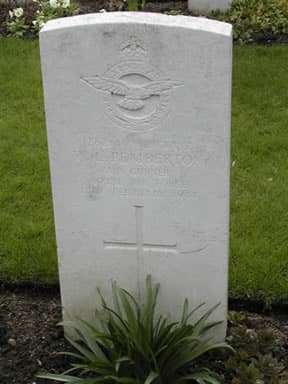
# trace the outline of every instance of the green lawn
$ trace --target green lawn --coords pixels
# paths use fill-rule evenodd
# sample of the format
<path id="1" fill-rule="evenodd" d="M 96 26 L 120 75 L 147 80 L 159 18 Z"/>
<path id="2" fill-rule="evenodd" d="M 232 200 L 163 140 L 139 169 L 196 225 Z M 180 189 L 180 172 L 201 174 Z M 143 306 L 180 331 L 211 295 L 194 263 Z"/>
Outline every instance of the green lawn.
<path id="1" fill-rule="evenodd" d="M 262 299 L 269 303 L 284 300 L 288 302 L 288 95 L 287 87 L 288 81 L 288 47 L 235 47 L 234 53 L 232 151 L 231 224 L 230 295 L 234 297 L 248 297 Z M 35 282 L 55 283 L 57 279 L 56 251 L 50 187 L 38 46 L 37 42 L 1 39 L 0 44 L 0 171 L 1 178 L 0 199 L 0 279 L 8 281 L 31 280 Z"/>
<path id="2" fill-rule="evenodd" d="M 50 186 L 43 100 L 38 46 L 37 42 L 0 39 L 0 46 L 0 174 L 1 178 L 0 199 L 0 280 L 28 280 L 50 282 L 57 280 L 57 262 Z"/>
<path id="3" fill-rule="evenodd" d="M 232 144 L 232 161 L 236 161 L 231 173 L 231 227 L 230 294 L 234 296 L 242 296 L 264 298 L 268 302 L 284 299 L 288 302 L 288 69 L 288 47 L 237 47 L 234 51 Z"/>

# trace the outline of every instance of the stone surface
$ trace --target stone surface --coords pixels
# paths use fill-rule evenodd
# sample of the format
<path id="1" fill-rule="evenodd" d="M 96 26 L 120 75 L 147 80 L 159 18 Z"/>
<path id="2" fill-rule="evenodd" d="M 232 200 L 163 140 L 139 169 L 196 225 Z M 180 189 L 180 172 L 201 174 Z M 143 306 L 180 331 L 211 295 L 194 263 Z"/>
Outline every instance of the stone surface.
<path id="1" fill-rule="evenodd" d="M 230 8 L 232 1 L 233 0 L 188 0 L 188 9 L 191 11 L 207 11 L 219 9 L 221 10 L 225 10 Z"/>
<path id="2" fill-rule="evenodd" d="M 79 316 L 91 319 L 97 299 L 96 286 L 101 287 L 104 295 L 109 295 L 112 280 L 116 279 L 118 283 L 141 298 L 146 275 L 151 274 L 155 282 L 161 282 L 159 310 L 174 319 L 180 318 L 184 299 L 188 298 L 192 307 L 204 301 L 207 308 L 221 301 L 213 319 L 225 320 L 227 307 L 230 121 L 231 77 L 231 28 L 229 24 L 189 17 L 139 13 L 103 13 L 56 20 L 49 22 L 40 33 L 41 49 L 49 150 L 62 299 L 65 316 Z M 219 339 L 225 335 L 225 322 L 219 329 Z"/>

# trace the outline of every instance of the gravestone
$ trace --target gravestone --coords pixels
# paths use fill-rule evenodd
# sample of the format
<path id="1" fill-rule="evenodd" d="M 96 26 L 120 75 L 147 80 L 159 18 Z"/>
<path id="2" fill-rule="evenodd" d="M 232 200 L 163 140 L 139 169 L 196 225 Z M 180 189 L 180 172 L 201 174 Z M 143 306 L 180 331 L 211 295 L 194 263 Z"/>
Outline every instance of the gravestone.
<path id="1" fill-rule="evenodd" d="M 151 274 L 154 281 L 160 283 L 159 311 L 173 319 L 179 319 L 186 296 L 193 307 L 205 301 L 206 309 L 220 302 L 222 303 L 214 314 L 214 320 L 225 320 L 227 307 L 227 281 L 228 247 L 231 70 L 231 25 L 199 18 L 153 14 L 119 12 L 79 16 L 49 21 L 40 33 L 41 51 L 50 162 L 62 301 L 65 317 L 83 317 L 90 320 L 97 302 L 96 287 L 100 286 L 104 296 L 111 294 L 111 282 L 115 280 L 142 300 L 146 275 Z M 217 336 L 223 339 L 225 332 L 225 321 Z"/>
<path id="2" fill-rule="evenodd" d="M 188 0 L 188 9 L 191 11 L 208 11 L 220 9 L 221 10 L 226 10 L 230 8 L 231 6 L 232 0 Z"/>

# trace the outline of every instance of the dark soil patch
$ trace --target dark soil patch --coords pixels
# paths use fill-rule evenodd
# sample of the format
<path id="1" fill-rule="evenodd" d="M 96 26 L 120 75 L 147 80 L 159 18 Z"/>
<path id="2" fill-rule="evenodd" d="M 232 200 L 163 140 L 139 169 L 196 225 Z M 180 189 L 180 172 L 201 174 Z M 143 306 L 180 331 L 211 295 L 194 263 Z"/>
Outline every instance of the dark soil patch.
<path id="1" fill-rule="evenodd" d="M 41 369 L 52 372 L 61 372 L 69 366 L 68 362 L 64 357 L 57 355 L 57 352 L 70 349 L 63 336 L 62 328 L 56 327 L 56 323 L 61 319 L 61 308 L 59 296 L 27 294 L 18 294 L 17 293 L 0 293 L 0 384 L 32 384 L 35 380 L 35 374 Z M 42 382 L 37 379 L 37 384 Z"/>
<path id="2" fill-rule="evenodd" d="M 55 293 L 52 294 L 34 291 L 21 293 L 7 291 L 9 292 L 0 292 L 0 384 L 32 384 L 34 383 L 41 384 L 45 381 L 38 379 L 36 382 L 35 375 L 39 370 L 53 372 L 62 372 L 69 367 L 69 361 L 62 356 L 57 355 L 57 352 L 71 349 L 64 339 L 62 329 L 55 325 L 61 318 L 61 307 L 59 294 Z M 267 328 L 271 329 L 279 342 L 286 347 L 288 352 L 288 319 L 275 319 L 274 317 L 245 312 L 251 329 L 263 329 Z"/>

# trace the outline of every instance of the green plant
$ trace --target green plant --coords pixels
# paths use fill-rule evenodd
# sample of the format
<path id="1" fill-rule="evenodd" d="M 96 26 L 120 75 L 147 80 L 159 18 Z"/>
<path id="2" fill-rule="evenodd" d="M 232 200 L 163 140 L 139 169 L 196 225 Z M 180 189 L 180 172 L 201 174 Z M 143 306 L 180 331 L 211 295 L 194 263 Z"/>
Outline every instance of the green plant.
<path id="1" fill-rule="evenodd" d="M 16 8 L 11 11 L 9 9 L 9 17 L 6 23 L 6 31 L 9 37 L 22 38 L 27 36 L 32 37 L 38 34 L 39 31 L 44 25 L 48 21 L 55 18 L 70 16 L 75 15 L 79 13 L 79 5 L 75 2 L 70 4 L 70 0 L 33 0 L 33 3 L 29 5 L 25 4 L 25 9 L 21 8 Z"/>
<path id="2" fill-rule="evenodd" d="M 172 15 L 176 16 L 177 15 L 181 15 L 183 11 L 181 10 L 183 9 L 171 9 L 164 12 L 164 13 L 168 15 Z"/>
<path id="3" fill-rule="evenodd" d="M 146 295 L 143 306 L 139 305 L 131 294 L 113 283 L 112 288 L 114 308 L 110 308 L 102 296 L 102 311 L 97 311 L 98 323 L 95 327 L 81 320 L 67 321 L 61 324 L 67 327 L 71 327 L 77 334 L 77 340 L 68 339 L 79 353 L 65 353 L 79 361 L 72 364 L 72 368 L 62 375 L 50 374 L 39 375 L 38 377 L 76 384 L 100 383 L 147 384 L 170 384 L 185 383 L 216 384 L 220 383 L 218 376 L 207 368 L 198 364 L 198 359 L 209 352 L 225 349 L 230 351 L 233 349 L 225 343 L 213 344 L 207 335 L 220 322 L 207 322 L 208 318 L 217 306 L 212 308 L 193 324 L 187 323 L 191 317 L 202 305 L 197 307 L 189 313 L 187 300 L 185 300 L 182 317 L 179 322 L 170 322 L 161 316 L 155 321 L 155 308 L 160 285 L 152 285 L 150 275 L 146 282 Z M 69 374 L 78 370 L 78 376 L 69 376 Z"/>
<path id="4" fill-rule="evenodd" d="M 7 22 L 6 27 L 8 35 L 15 38 L 22 38 L 26 33 L 29 28 L 29 25 L 27 25 L 26 20 L 24 16 L 24 13 L 23 8 L 15 8 L 13 11 L 9 10 L 9 15 L 10 21 Z"/>
<path id="5" fill-rule="evenodd" d="M 138 11 L 138 0 L 127 0 L 127 5 L 128 11 Z"/>
<path id="6" fill-rule="evenodd" d="M 287 355 L 287 351 L 285 345 L 278 340 L 270 329 L 263 328 L 263 323 L 259 329 L 259 324 L 255 323 L 252 329 L 253 322 L 242 313 L 232 311 L 229 315 L 229 328 L 227 340 L 236 352 L 226 360 L 223 367 L 217 366 L 213 367 L 215 371 L 224 371 L 225 383 L 240 384 L 254 384 L 258 382 L 268 384 L 287 384 L 288 376 L 287 366 L 283 357 Z"/>
<path id="7" fill-rule="evenodd" d="M 128 11 L 137 11 L 141 10 L 143 11 L 145 7 L 145 0 L 125 0 L 123 1 L 127 2 L 127 7 Z"/>
<path id="8" fill-rule="evenodd" d="M 36 18 L 32 22 L 35 31 L 38 33 L 41 28 L 43 27 L 46 22 L 52 19 L 69 16 L 75 15 L 79 13 L 79 6 L 76 2 L 70 3 L 70 0 L 51 0 L 47 1 L 43 0 L 35 0 L 33 1 L 39 4 L 39 8 L 36 14 Z"/>
<path id="9" fill-rule="evenodd" d="M 288 33 L 288 4 L 287 0 L 234 0 L 229 10 L 225 12 L 212 12 L 212 17 L 233 23 L 234 39 L 240 42 L 267 41 L 275 39 L 280 36 Z"/>

